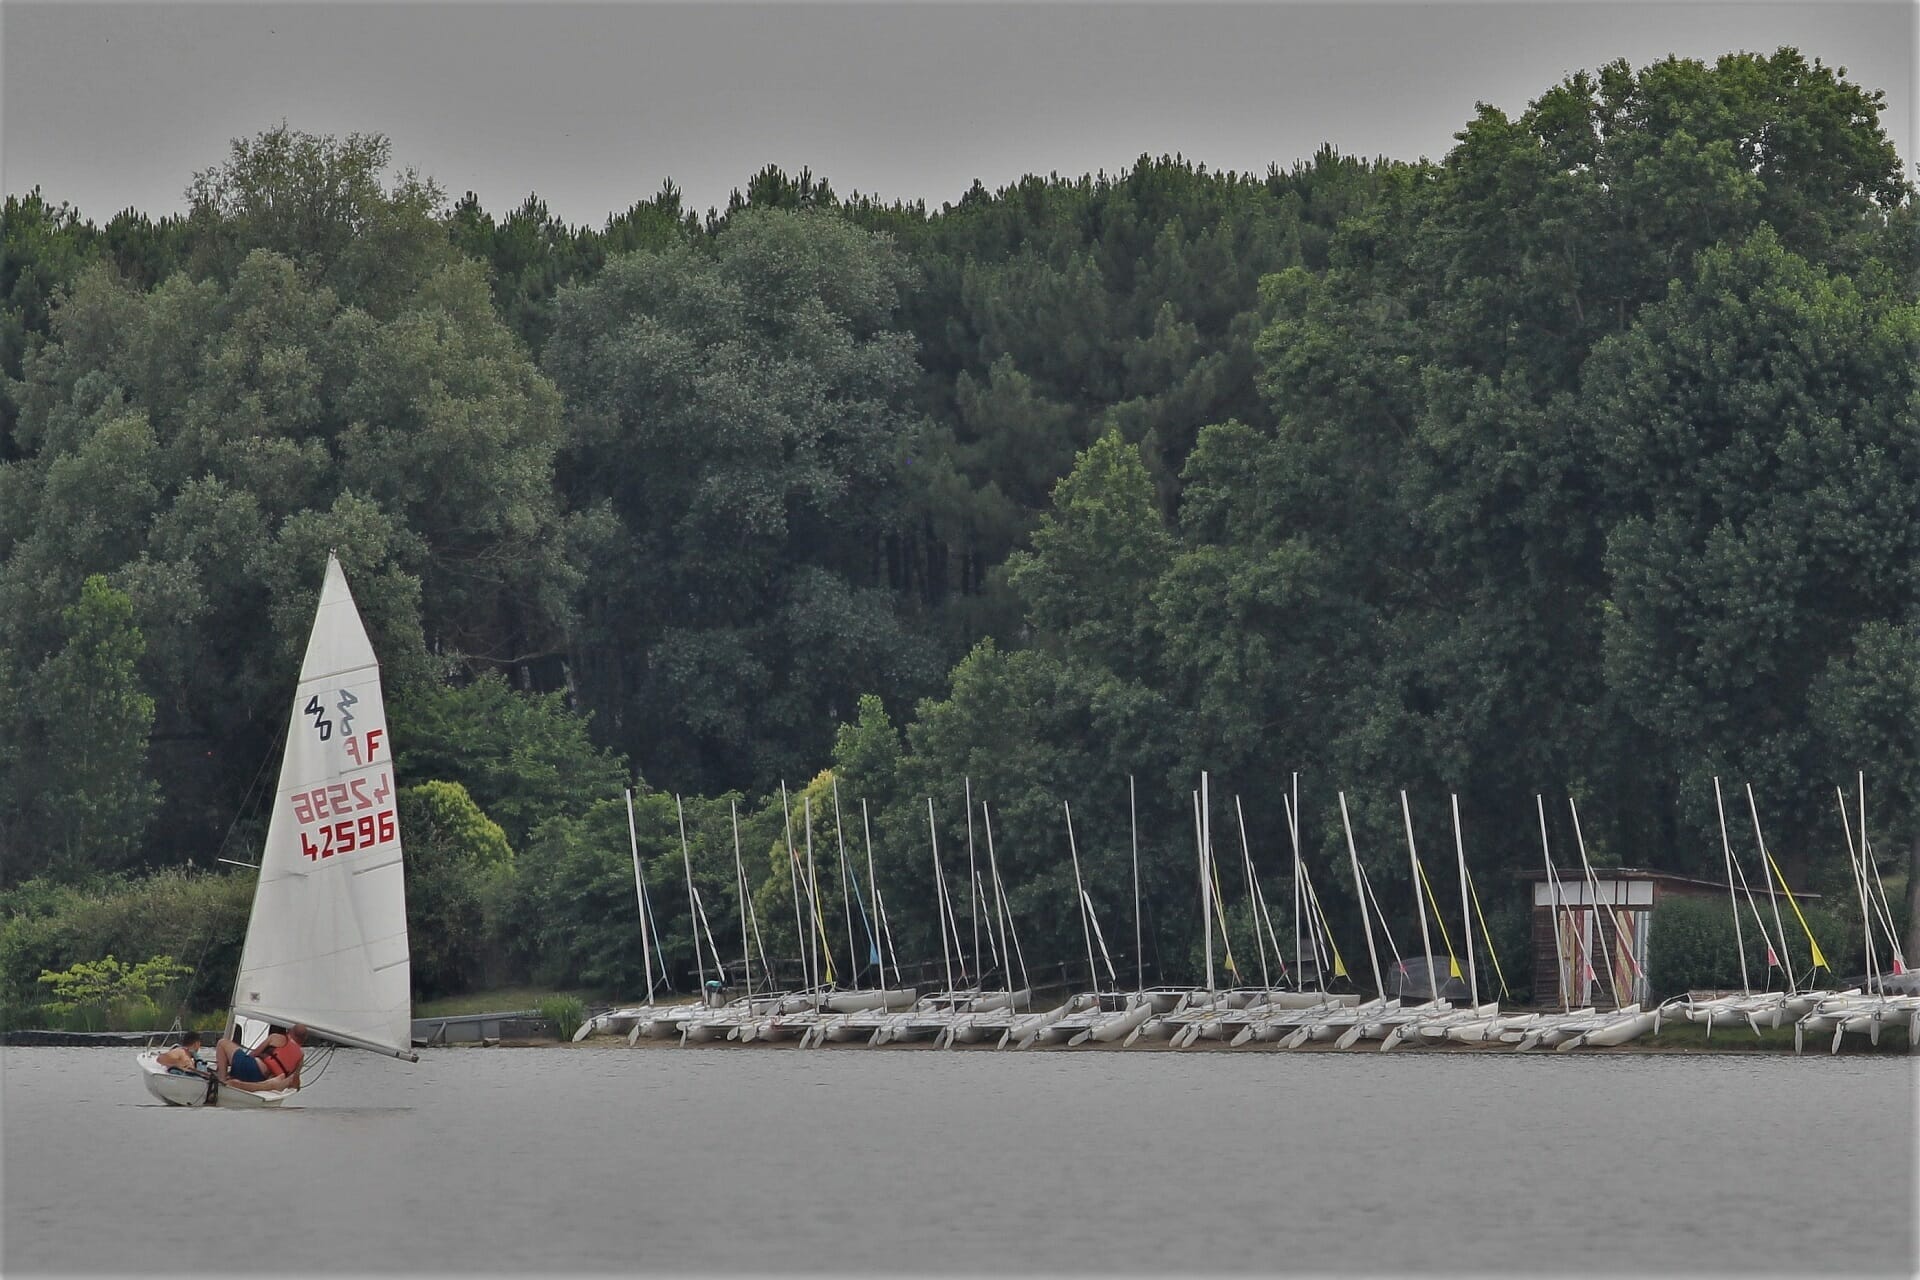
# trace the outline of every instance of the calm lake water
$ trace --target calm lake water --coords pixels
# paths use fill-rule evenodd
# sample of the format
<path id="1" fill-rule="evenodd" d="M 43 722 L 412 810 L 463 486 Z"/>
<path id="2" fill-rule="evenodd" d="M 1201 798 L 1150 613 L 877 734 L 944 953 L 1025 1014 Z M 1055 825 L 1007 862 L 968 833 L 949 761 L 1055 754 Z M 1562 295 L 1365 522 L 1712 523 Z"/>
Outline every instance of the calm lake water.
<path id="1" fill-rule="evenodd" d="M 4 1105 L 4 1268 L 5 1272 L 454 1272 L 1191 1273 L 1214 1270 L 1305 1273 L 1678 1272 L 1910 1273 L 1915 1267 L 1915 1062 L 1900 1058 L 1077 1052 L 1034 1053 L 615 1048 L 425 1050 L 418 1065 L 341 1052 L 296 1109 L 169 1109 L 150 1100 L 125 1049 L 0 1049 Z"/>

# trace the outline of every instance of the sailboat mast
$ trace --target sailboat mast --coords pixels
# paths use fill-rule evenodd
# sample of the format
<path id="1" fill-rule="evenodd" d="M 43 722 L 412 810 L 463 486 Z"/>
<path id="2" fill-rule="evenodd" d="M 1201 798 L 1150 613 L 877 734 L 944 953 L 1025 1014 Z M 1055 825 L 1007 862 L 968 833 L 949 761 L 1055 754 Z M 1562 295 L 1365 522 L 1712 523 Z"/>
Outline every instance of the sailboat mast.
<path id="1" fill-rule="evenodd" d="M 1724 813 L 1724 807 L 1719 778 L 1714 776 L 1716 803 L 1723 844 L 1723 850 L 1727 872 L 1730 902 L 1736 934 L 1736 947 L 1742 975 L 1743 993 L 1751 996 L 1751 984 L 1744 952 L 1744 943 L 1742 927 L 1738 910 L 1738 899 L 1735 893 L 1733 861 Z"/>
<path id="2" fill-rule="evenodd" d="M 704 899 L 700 896 L 696 887 L 693 891 L 700 930 L 705 935 L 710 953 L 715 962 L 716 981 L 724 982 L 724 967 L 708 920 L 704 912 Z M 700 933 L 695 934 L 695 945 L 697 950 Z"/>
<path id="3" fill-rule="evenodd" d="M 1469 894 L 1457 794 L 1451 793 L 1451 807 L 1456 846 L 1463 917 L 1464 941 L 1467 959 L 1472 1006 L 1477 1009 L 1480 1003 L 1472 935 L 1473 921 L 1470 909 Z"/>
<path id="4" fill-rule="evenodd" d="M 811 838 L 812 825 L 810 807 L 810 794 L 803 791 L 803 816 L 808 884 L 808 899 L 814 926 L 811 932 L 811 945 L 815 959 L 815 973 L 824 975 L 823 986 L 834 984 L 835 978 L 830 951 L 823 951 L 825 936 L 824 916 L 821 908 L 817 880 L 817 874 Z"/>
<path id="5" fill-rule="evenodd" d="M 1250 848 L 1246 832 L 1243 808 L 1237 793 L 1235 799 L 1236 818 L 1243 851 L 1243 861 L 1248 890 L 1249 905 L 1254 915 L 1253 930 L 1261 968 L 1263 990 L 1270 996 L 1272 987 L 1266 956 L 1266 946 L 1261 934 L 1261 905 L 1251 863 Z"/>
<path id="6" fill-rule="evenodd" d="M 730 809 L 736 865 L 736 879 L 741 901 L 741 915 L 743 970 L 747 997 L 751 998 L 753 991 L 753 982 L 749 944 L 752 939 L 750 935 L 757 935 L 757 926 L 752 917 L 752 906 L 744 870 L 744 861 L 742 856 L 737 811 L 737 800 L 730 799 Z"/>
<path id="7" fill-rule="evenodd" d="M 1089 977 L 1095 991 L 1099 991 L 1098 972 L 1094 962 L 1091 929 L 1089 924 L 1090 904 L 1084 889 L 1077 853 L 1077 847 L 1071 821 L 1070 803 L 1063 801 L 1063 806 L 1069 839 L 1077 898 L 1080 904 L 1083 932 L 1089 966 Z"/>
<path id="8" fill-rule="evenodd" d="M 1252 877 L 1252 897 L 1258 916 L 1255 926 L 1256 935 L 1263 924 L 1268 942 L 1273 950 L 1275 962 L 1281 970 L 1283 981 L 1294 981 L 1297 987 L 1296 971 L 1290 972 L 1285 963 L 1283 949 L 1279 946 L 1263 891 L 1257 877 Z M 1241 799 L 1236 794 L 1235 807 L 1244 851 L 1249 849 Z M 1250 873 L 1250 851 L 1247 853 Z"/>
<path id="9" fill-rule="evenodd" d="M 1750 782 L 1746 787 L 1750 810 L 1763 865 L 1767 874 L 1771 908 L 1774 916 L 1782 966 L 1787 980 L 1789 996 L 1797 993 L 1797 985 L 1784 929 L 1778 910 L 1779 890 L 1772 860 L 1766 849 L 1757 814 L 1757 806 Z"/>
<path id="10" fill-rule="evenodd" d="M 1296 974 L 1304 974 L 1301 932 L 1302 914 L 1302 864 L 1299 845 L 1297 797 L 1298 773 L 1294 772 L 1293 777 L 1293 796 L 1291 802 L 1283 795 L 1283 799 L 1294 860 L 1292 882 L 1294 937 L 1296 953 Z M 1320 966 L 1316 955 L 1316 978 L 1320 989 L 1325 990 L 1325 974 L 1318 971 Z"/>
<path id="11" fill-rule="evenodd" d="M 1867 882 L 1862 859 L 1857 857 L 1843 793 L 1837 786 L 1836 793 L 1843 822 L 1843 830 L 1848 846 L 1850 864 L 1862 913 L 1864 953 L 1866 965 L 1867 991 L 1884 993 L 1878 982 L 1873 936 L 1874 918 L 1868 904 Z M 1862 832 L 1864 838 L 1864 821 Z"/>
<path id="12" fill-rule="evenodd" d="M 844 841 L 836 775 L 832 780 L 832 795 L 836 840 L 843 892 L 843 912 L 846 921 L 849 940 L 849 972 L 852 989 L 859 990 L 860 966 L 854 924 L 854 913 L 849 885 L 849 870 Z"/>
<path id="13" fill-rule="evenodd" d="M 870 820 L 867 801 L 863 796 L 862 803 L 863 830 L 869 874 L 869 891 L 874 900 L 875 925 L 887 943 L 887 950 L 891 951 L 891 938 L 886 926 L 880 900 L 880 892 L 875 875 L 870 828 Z M 880 938 L 874 938 L 874 952 L 879 959 L 880 977 L 879 987 L 884 990 L 887 986 L 885 958 L 879 945 Z M 899 976 L 896 956 L 894 966 L 894 982 L 899 982 Z"/>
<path id="14" fill-rule="evenodd" d="M 1405 789 L 1399 792 L 1410 857 L 1410 885 L 1412 889 L 1420 925 L 1425 956 L 1429 999 L 1439 998 L 1438 983 L 1435 978 L 1434 963 L 1427 920 L 1427 906 L 1422 894 L 1421 878 L 1422 873 L 1415 846 L 1410 817 L 1410 809 Z"/>
<path id="15" fill-rule="evenodd" d="M 1732 859 L 1731 864 L 1735 876 L 1738 880 L 1741 892 L 1748 904 L 1751 917 L 1755 922 L 1756 931 L 1762 940 L 1765 951 L 1768 973 L 1778 965 L 1776 950 L 1772 939 L 1765 927 L 1764 921 L 1752 896 L 1750 885 L 1745 879 L 1744 872 L 1736 859 Z M 1768 979 L 1770 991 L 1770 975 Z"/>
<path id="16" fill-rule="evenodd" d="M 781 790 L 786 845 L 789 856 L 789 871 L 796 925 L 796 942 L 797 958 L 802 967 L 802 985 L 810 989 L 816 984 L 808 963 L 807 930 L 800 906 L 800 874 L 799 857 L 792 840 L 790 802 L 785 784 L 782 779 Z"/>
<path id="17" fill-rule="evenodd" d="M 693 934 L 692 940 L 695 960 L 699 975 L 701 997 L 704 1002 L 706 996 L 706 982 L 704 960 L 700 948 L 699 931 L 701 916 L 692 883 L 689 847 L 685 830 L 683 805 L 677 793 L 675 799 L 679 825 L 680 841 L 682 845 L 690 914 L 690 930 Z"/>
<path id="18" fill-rule="evenodd" d="M 1299 874 L 1302 903 L 1305 913 L 1304 921 L 1307 933 L 1307 941 L 1316 964 L 1316 975 L 1321 993 L 1326 992 L 1326 978 L 1346 976 L 1343 964 L 1333 943 L 1320 900 L 1304 860 L 1296 857 L 1296 869 Z M 1329 968 L 1328 960 L 1334 961 Z"/>
<path id="19" fill-rule="evenodd" d="M 1201 826 L 1199 790 L 1192 790 L 1190 794 L 1196 843 L 1196 858 L 1200 879 L 1200 909 L 1203 919 L 1203 928 L 1210 930 L 1211 903 L 1206 877 L 1204 846 Z M 1206 975 L 1207 988 L 1211 991 L 1213 983 L 1211 940 L 1210 931 L 1207 936 L 1206 957 Z"/>
<path id="20" fill-rule="evenodd" d="M 976 977 L 976 986 L 984 988 L 984 984 L 978 980 L 981 974 L 980 913 L 977 905 L 979 889 L 972 817 L 970 776 L 963 776 L 965 792 L 966 820 L 969 861 L 969 908 L 972 919 L 974 948 L 973 955 Z"/>
<path id="21" fill-rule="evenodd" d="M 1888 939 L 1889 950 L 1894 963 L 1894 973 L 1900 974 L 1905 972 L 1904 956 L 1900 940 L 1895 930 L 1877 863 L 1871 852 L 1871 845 L 1866 833 L 1864 806 L 1864 772 L 1858 772 L 1858 787 L 1862 858 L 1871 871 L 1876 892 L 1875 899 L 1879 916 Z"/>
<path id="22" fill-rule="evenodd" d="M 939 917 L 947 988 L 950 992 L 954 990 L 951 955 L 947 931 L 947 923 L 944 907 L 946 894 L 937 845 L 937 831 L 932 800 L 930 796 L 927 801 L 930 839 L 935 877 L 936 897 L 936 913 Z"/>
<path id="23" fill-rule="evenodd" d="M 1359 901 L 1362 918 L 1363 930 L 1366 938 L 1372 970 L 1379 996 L 1385 999 L 1384 984 L 1381 977 L 1377 952 L 1371 932 L 1366 901 L 1367 889 L 1363 878 L 1351 827 L 1350 818 L 1343 790 L 1338 793 L 1343 822 L 1356 884 L 1356 895 Z"/>
<path id="24" fill-rule="evenodd" d="M 1206 955 L 1207 985 L 1210 997 L 1215 990 L 1212 937 L 1213 910 L 1210 829 L 1210 812 L 1209 774 L 1202 770 L 1198 800 L 1199 852 L 1201 875 L 1201 901 L 1206 933 Z"/>
<path id="25" fill-rule="evenodd" d="M 1007 930 L 1008 909 L 998 871 L 989 811 L 984 801 L 982 807 L 982 817 L 989 853 L 989 868 L 995 896 L 996 916 L 1000 934 L 999 949 L 1004 962 L 1007 989 L 1010 994 L 1014 991 L 1013 956 L 1008 947 Z M 1021 983 L 1025 985 L 1024 964 Z M 1010 999 L 1009 1013 L 1013 1012 L 1012 1003 Z"/>
<path id="26" fill-rule="evenodd" d="M 647 977 L 648 1005 L 652 1004 L 655 992 L 653 980 L 650 936 L 646 898 L 640 858 L 637 843 L 637 833 L 631 787 L 624 790 L 638 908 L 640 916 L 643 951 L 643 968 Z"/>
<path id="27" fill-rule="evenodd" d="M 1142 912 L 1139 881 L 1139 855 L 1137 825 L 1137 811 L 1134 776 L 1129 774 L 1129 800 L 1134 910 L 1136 927 L 1136 990 L 1144 991 L 1144 960 Z"/>
<path id="28" fill-rule="evenodd" d="M 1007 939 L 1011 942 L 1013 958 L 1020 968 L 1020 989 L 1031 989 L 1031 983 L 1017 931 L 1005 893 L 1004 884 L 997 870 L 997 860 L 995 860 L 990 811 L 983 802 L 982 811 L 986 829 L 993 875 L 997 895 L 1001 904 L 1004 927 Z M 1007 944 L 1003 939 L 1003 947 Z"/>
<path id="29" fill-rule="evenodd" d="M 1623 1007 L 1619 985 L 1619 963 L 1623 934 L 1620 918 L 1610 897 L 1606 905 L 1607 917 L 1601 916 L 1601 902 L 1597 879 L 1584 846 L 1584 840 L 1573 797 L 1569 796 L 1570 811 L 1590 900 L 1595 932 L 1602 952 L 1606 953 L 1604 919 L 1610 917 L 1614 925 L 1614 945 L 1611 955 L 1607 956 L 1609 964 L 1609 984 L 1613 989 L 1616 1008 Z M 1638 965 L 1629 952 L 1629 966 L 1637 971 Z"/>
<path id="30" fill-rule="evenodd" d="M 1559 923 L 1555 916 L 1555 903 L 1557 898 L 1565 913 L 1570 944 L 1579 953 L 1578 939 L 1574 936 L 1575 932 L 1571 907 L 1566 904 L 1553 870 L 1544 811 L 1543 797 L 1537 793 L 1536 800 L 1549 899 L 1549 919 L 1555 931 L 1556 968 L 1561 1006 L 1565 1010 L 1572 1007 L 1572 988 L 1575 975 L 1569 972 L 1571 966 L 1563 955 L 1559 942 Z"/>

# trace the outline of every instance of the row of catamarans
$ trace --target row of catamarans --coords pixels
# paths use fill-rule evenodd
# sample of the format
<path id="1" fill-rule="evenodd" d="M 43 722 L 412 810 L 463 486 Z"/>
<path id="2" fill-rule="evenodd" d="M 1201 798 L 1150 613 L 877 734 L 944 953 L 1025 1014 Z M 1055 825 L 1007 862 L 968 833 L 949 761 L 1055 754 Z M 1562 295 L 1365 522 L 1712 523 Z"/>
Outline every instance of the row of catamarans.
<path id="1" fill-rule="evenodd" d="M 1300 853 L 1297 790 L 1282 797 L 1294 850 L 1295 966 L 1286 965 L 1251 858 L 1242 816 L 1239 835 L 1263 984 L 1214 988 L 1214 922 L 1226 920 L 1210 824 L 1209 781 L 1204 773 L 1194 794 L 1208 986 L 1123 989 L 1081 877 L 1070 807 L 1063 804 L 1088 971 L 1111 984 L 1038 1009 L 999 874 L 990 812 L 981 804 L 987 859 L 983 874 L 974 850 L 973 803 L 968 783 L 968 859 L 974 954 L 987 972 L 1005 975 L 998 989 L 955 982 L 955 956 L 965 979 L 967 953 L 940 858 L 931 800 L 928 818 L 947 986 L 927 996 L 901 982 L 883 895 L 874 877 L 870 833 L 864 890 L 845 848 L 836 783 L 832 802 L 850 957 L 859 957 L 853 921 L 864 923 L 874 988 L 838 985 L 825 939 L 810 797 L 803 797 L 804 861 L 788 827 L 796 929 L 810 940 L 803 990 L 754 992 L 753 949 L 770 974 L 734 825 L 737 885 L 743 914 L 741 965 L 749 994 L 725 1002 L 706 968 L 724 972 L 691 871 L 682 818 L 683 861 L 703 1000 L 683 1002 L 656 999 L 652 910 L 635 840 L 634 868 L 649 986 L 647 1003 L 598 1013 L 577 1030 L 576 1041 L 598 1034 L 686 1043 L 733 1043 L 994 1045 L 1000 1048 L 1136 1044 L 1355 1048 L 1509 1046 L 1516 1050 L 1616 1047 L 1658 1032 L 1664 1020 L 1682 1020 L 1706 1027 L 1794 1027 L 1796 1052 L 1810 1035 L 1831 1035 L 1834 1052 L 1851 1032 L 1878 1044 L 1884 1027 L 1899 1026 L 1920 1046 L 1920 995 L 1889 990 L 1877 967 L 1875 924 L 1887 938 L 1894 975 L 1904 973 L 1904 960 L 1865 837 L 1863 778 L 1858 846 L 1848 823 L 1848 849 L 1867 929 L 1865 986 L 1841 991 L 1802 989 L 1796 985 L 1773 893 L 1774 930 L 1768 931 L 1721 825 L 1743 977 L 1741 993 L 1680 996 L 1652 1008 L 1622 1000 L 1633 993 L 1618 983 L 1612 1008 L 1509 1009 L 1481 1000 L 1474 925 L 1499 973 L 1490 935 L 1466 867 L 1457 799 L 1452 807 L 1466 973 L 1415 845 L 1405 793 L 1401 797 L 1413 883 L 1424 889 L 1420 921 L 1426 979 L 1408 981 L 1418 960 L 1402 959 L 1356 851 L 1343 794 L 1339 800 L 1377 997 L 1304 989 L 1292 979 L 1307 971 L 1348 976 Z M 1736 875 L 1772 966 L 1781 967 L 1787 991 L 1753 991 L 1747 978 Z M 1639 968 L 1629 949 L 1615 956 L 1561 956 L 1561 1005 L 1572 1005 L 1573 977 Z M 1573 910 L 1550 857 L 1543 800 L 1540 823 L 1551 910 Z M 1389 944 L 1403 995 L 1388 997 L 1374 936 L 1376 927 Z M 1453 982 L 1439 986 L 1427 910 L 1440 928 Z M 1588 904 L 1614 911 L 1601 900 L 1582 838 L 1579 851 Z M 1599 932 L 1599 951 L 1632 933 L 1617 917 Z M 1770 878 L 1778 872 L 1766 850 L 1755 809 L 1755 835 Z M 1405 992 L 1436 997 L 1442 989 L 1465 999 L 1407 999 Z M 1136 931 L 1138 927 L 1138 833 L 1134 841 Z M 1224 956 L 1230 975 L 1241 973 L 1229 948 Z"/>
<path id="2" fill-rule="evenodd" d="M 1503 1011 L 1497 1003 L 1455 1005 L 1449 1000 L 1362 999 L 1356 992 L 1155 989 L 1079 993 L 1045 1009 L 1033 1009 L 1029 991 L 943 991 L 917 999 L 912 989 L 770 993 L 738 998 L 724 1004 L 668 1003 L 612 1009 L 588 1020 L 574 1038 L 623 1033 L 634 1045 L 642 1041 L 767 1043 L 791 1041 L 804 1048 L 830 1042 L 880 1046 L 921 1041 L 940 1047 L 983 1044 L 1016 1049 L 1055 1046 L 1155 1044 L 1181 1050 L 1205 1041 L 1216 1047 L 1267 1044 L 1281 1050 L 1315 1046 L 1348 1049 L 1369 1041 L 1380 1050 L 1449 1045 L 1508 1045 L 1520 1050 L 1618 1046 L 1658 1030 L 1662 1018 L 1675 1016 L 1675 1003 L 1647 1011 L 1635 1004 L 1612 1010 Z"/>

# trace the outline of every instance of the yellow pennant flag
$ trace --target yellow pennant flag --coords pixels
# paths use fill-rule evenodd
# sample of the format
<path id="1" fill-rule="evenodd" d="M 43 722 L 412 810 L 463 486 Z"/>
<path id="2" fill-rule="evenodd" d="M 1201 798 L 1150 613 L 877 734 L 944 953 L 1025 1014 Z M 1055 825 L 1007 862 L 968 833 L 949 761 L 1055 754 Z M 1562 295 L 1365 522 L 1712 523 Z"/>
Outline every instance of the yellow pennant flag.
<path id="1" fill-rule="evenodd" d="M 1418 867 L 1421 881 L 1424 886 L 1428 902 L 1432 907 L 1435 920 L 1439 925 L 1449 957 L 1451 977 L 1460 978 L 1461 974 L 1458 961 L 1453 949 L 1449 932 L 1423 865 L 1416 860 L 1415 865 Z"/>
<path id="2" fill-rule="evenodd" d="M 1332 938 L 1330 926 L 1321 907 L 1316 893 L 1312 893 L 1310 883 L 1308 900 L 1314 914 L 1318 916 L 1320 924 L 1334 958 L 1333 976 L 1338 977 L 1350 976 L 1337 947 Z"/>
<path id="3" fill-rule="evenodd" d="M 1767 858 L 1775 876 L 1785 894 L 1794 913 L 1801 924 L 1810 944 L 1813 966 L 1831 971 L 1824 956 L 1805 919 L 1795 899 L 1770 851 L 1767 851 Z"/>

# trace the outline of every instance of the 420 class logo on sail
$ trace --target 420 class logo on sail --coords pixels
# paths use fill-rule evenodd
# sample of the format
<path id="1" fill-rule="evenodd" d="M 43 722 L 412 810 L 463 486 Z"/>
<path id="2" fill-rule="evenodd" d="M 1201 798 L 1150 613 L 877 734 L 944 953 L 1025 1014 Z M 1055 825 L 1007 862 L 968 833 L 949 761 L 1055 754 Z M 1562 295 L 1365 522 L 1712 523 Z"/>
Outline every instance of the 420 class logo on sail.
<path id="1" fill-rule="evenodd" d="M 288 798 L 298 825 L 301 853 L 312 862 L 388 844 L 396 837 L 396 819 L 393 807 L 383 807 L 392 795 L 391 775 L 384 769 L 376 777 L 347 778 L 289 794 Z M 376 762 L 385 730 L 372 727 L 359 734 L 352 732 L 357 698 L 350 690 L 340 689 L 336 705 L 341 733 L 339 747 L 355 767 L 371 768 Z M 321 742 L 333 741 L 335 725 L 317 693 L 301 709 L 311 720 L 312 731 Z"/>

